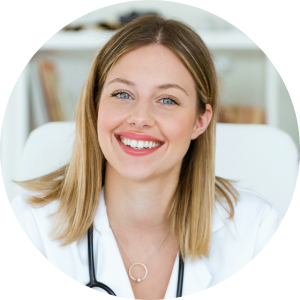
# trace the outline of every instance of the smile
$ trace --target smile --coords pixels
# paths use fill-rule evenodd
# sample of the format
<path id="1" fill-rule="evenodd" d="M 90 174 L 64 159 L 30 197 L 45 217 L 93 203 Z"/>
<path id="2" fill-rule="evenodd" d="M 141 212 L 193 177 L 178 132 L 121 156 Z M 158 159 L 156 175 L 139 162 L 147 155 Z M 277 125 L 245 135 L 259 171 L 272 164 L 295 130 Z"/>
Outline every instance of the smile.
<path id="1" fill-rule="evenodd" d="M 152 141 L 148 141 L 136 140 L 122 137 L 121 135 L 120 137 L 120 141 L 125 145 L 130 147 L 134 149 L 140 149 L 138 150 L 145 149 L 149 149 L 160 146 L 163 143 Z"/>
<path id="2" fill-rule="evenodd" d="M 118 134 L 114 134 L 122 150 L 126 153 L 130 155 L 137 156 L 142 156 L 150 154 L 154 152 L 160 148 L 164 143 L 164 142 L 158 140 L 147 135 L 140 135 L 132 133 L 128 133 L 120 134 L 122 133 Z"/>

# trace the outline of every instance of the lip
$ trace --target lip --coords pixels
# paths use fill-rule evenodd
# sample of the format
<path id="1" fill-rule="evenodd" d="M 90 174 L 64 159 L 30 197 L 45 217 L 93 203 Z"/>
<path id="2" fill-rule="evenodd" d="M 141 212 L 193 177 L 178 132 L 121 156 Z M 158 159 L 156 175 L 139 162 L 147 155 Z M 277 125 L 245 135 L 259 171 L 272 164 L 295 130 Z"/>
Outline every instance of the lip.
<path id="1" fill-rule="evenodd" d="M 163 144 L 164 144 L 164 141 L 158 139 L 152 136 L 144 134 L 138 134 L 131 132 L 121 132 L 113 134 L 116 136 L 117 140 L 119 136 L 123 136 L 123 137 L 136 140 L 147 141 L 154 141 L 159 142 Z"/>
<path id="2" fill-rule="evenodd" d="M 135 156 L 143 156 L 148 155 L 158 150 L 158 149 L 165 143 L 160 140 L 152 137 L 148 135 L 138 135 L 130 132 L 125 132 L 121 133 L 121 132 L 115 134 L 115 137 L 121 148 L 124 152 L 130 155 Z M 156 147 L 149 149 L 150 148 L 142 149 L 140 150 L 129 147 L 122 143 L 120 139 L 120 135 L 121 136 L 132 139 L 140 140 L 144 140 L 161 142 L 162 144 Z M 138 136 L 139 138 L 135 137 Z"/>

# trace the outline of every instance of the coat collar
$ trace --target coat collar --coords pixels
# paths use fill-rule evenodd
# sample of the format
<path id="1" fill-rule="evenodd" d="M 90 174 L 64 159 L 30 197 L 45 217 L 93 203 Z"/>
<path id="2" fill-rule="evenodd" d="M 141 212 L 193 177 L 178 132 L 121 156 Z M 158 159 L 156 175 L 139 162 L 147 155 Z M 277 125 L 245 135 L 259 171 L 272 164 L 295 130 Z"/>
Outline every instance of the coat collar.
<path id="1" fill-rule="evenodd" d="M 97 280 L 109 286 L 116 294 L 119 297 L 134 299 L 134 295 L 127 272 L 125 267 L 114 236 L 109 225 L 104 197 L 104 188 L 102 188 L 99 206 L 94 222 L 94 244 L 97 243 L 98 257 L 95 256 L 96 274 Z M 196 259 L 193 263 L 190 259 L 186 259 L 184 270 L 183 296 L 197 293 L 207 288 L 211 282 L 212 276 L 207 266 L 205 257 L 204 259 Z M 228 221 L 227 218 L 227 211 L 216 201 L 214 208 L 212 230 L 214 233 L 226 225 Z M 165 299 L 176 298 L 177 283 L 179 262 L 179 254 L 178 254 L 175 261 L 173 269 L 165 296 Z"/>

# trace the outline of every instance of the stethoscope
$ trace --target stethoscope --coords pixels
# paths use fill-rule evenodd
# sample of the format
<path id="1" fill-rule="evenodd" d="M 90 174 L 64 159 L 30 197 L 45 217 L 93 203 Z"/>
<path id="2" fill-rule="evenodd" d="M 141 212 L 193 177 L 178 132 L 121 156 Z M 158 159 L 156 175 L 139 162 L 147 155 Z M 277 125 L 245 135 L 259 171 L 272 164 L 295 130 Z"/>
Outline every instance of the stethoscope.
<path id="1" fill-rule="evenodd" d="M 90 279 L 89 284 L 85 285 L 91 288 L 96 287 L 100 288 L 104 290 L 109 294 L 115 296 L 117 295 L 106 285 L 96 280 L 94 264 L 93 243 L 93 226 L 92 224 L 88 230 L 88 248 L 89 270 L 89 275 Z M 182 258 L 180 254 L 179 257 L 179 268 L 178 277 L 177 290 L 176 297 L 182 297 L 183 278 L 184 274 L 184 263 Z"/>

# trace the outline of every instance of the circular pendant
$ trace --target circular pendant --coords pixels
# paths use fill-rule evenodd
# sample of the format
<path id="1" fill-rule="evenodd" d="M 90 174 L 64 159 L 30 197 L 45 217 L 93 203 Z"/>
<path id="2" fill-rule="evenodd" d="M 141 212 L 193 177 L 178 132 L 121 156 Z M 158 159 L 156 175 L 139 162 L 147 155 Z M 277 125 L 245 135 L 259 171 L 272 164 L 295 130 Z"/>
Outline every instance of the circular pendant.
<path id="1" fill-rule="evenodd" d="M 132 280 L 137 281 L 138 283 L 145 279 L 147 275 L 147 269 L 145 265 L 141 263 L 134 263 L 134 265 L 133 263 L 129 269 L 129 276 L 130 276 Z M 140 278 L 135 279 L 131 274 L 131 269 L 136 265 L 142 265 L 140 266 L 144 267 L 145 271 L 145 275 L 144 277 L 140 279 Z"/>

